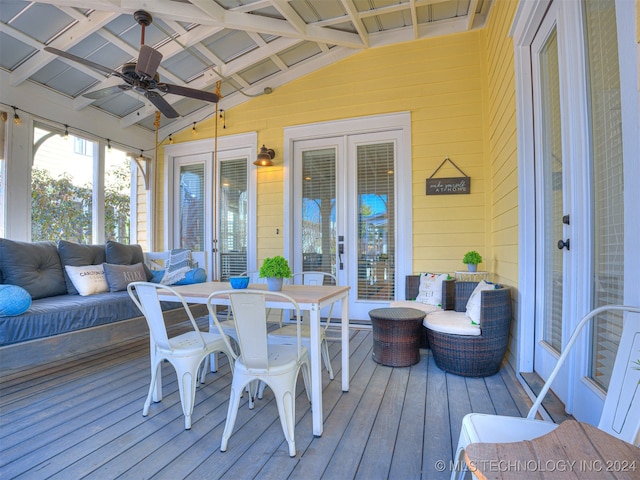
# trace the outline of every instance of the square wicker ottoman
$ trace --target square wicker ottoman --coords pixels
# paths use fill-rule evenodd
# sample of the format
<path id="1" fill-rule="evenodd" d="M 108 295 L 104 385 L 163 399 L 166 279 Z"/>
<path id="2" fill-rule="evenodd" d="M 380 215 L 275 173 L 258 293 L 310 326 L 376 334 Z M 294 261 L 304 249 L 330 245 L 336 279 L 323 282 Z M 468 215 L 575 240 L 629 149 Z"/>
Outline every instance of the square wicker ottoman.
<path id="1" fill-rule="evenodd" d="M 422 311 L 411 308 L 381 308 L 368 311 L 372 323 L 373 343 L 373 352 L 372 357 L 375 362 L 387 366 L 399 367 L 410 366 L 418 363 L 420 356 L 419 351 L 422 325 L 422 321 L 426 314 Z"/>

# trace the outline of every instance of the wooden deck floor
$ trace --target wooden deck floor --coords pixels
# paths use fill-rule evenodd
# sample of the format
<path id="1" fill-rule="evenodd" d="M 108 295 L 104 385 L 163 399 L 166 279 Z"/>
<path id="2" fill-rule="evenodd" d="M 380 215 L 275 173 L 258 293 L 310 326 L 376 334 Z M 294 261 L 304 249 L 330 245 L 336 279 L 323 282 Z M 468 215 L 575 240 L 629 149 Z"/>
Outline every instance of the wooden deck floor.
<path id="1" fill-rule="evenodd" d="M 244 398 L 227 452 L 218 451 L 225 421 L 231 376 L 226 358 L 221 356 L 219 372 L 207 374 L 206 383 L 197 390 L 192 430 L 185 430 L 174 371 L 169 366 L 163 367 L 164 401 L 153 405 L 146 419 L 141 413 L 149 379 L 148 342 L 140 340 L 122 344 L 89 355 L 35 369 L 18 372 L 4 372 L 0 379 L 0 477 L 34 479 L 57 478 L 66 480 L 82 478 L 109 479 L 219 479 L 447 479 L 463 415 L 475 411 L 524 416 L 531 403 L 510 368 L 503 368 L 497 375 L 482 379 L 468 379 L 444 373 L 436 367 L 429 350 L 422 350 L 421 362 L 409 368 L 382 367 L 371 360 L 372 336 L 369 329 L 354 329 L 351 338 L 351 383 L 349 393 L 341 392 L 340 342 L 329 342 L 336 379 L 331 382 L 323 371 L 324 434 L 319 439 L 312 435 L 310 406 L 299 382 L 296 410 L 296 457 L 290 459 L 270 390 L 250 411 Z"/>

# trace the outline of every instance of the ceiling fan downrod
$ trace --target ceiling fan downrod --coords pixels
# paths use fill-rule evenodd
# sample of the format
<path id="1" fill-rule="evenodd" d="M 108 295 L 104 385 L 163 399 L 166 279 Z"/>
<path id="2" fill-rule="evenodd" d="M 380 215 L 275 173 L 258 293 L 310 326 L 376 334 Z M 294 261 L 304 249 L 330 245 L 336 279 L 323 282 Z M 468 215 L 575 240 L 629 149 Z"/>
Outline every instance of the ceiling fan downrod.
<path id="1" fill-rule="evenodd" d="M 145 28 L 152 23 L 153 20 L 151 15 L 148 12 L 141 10 L 134 12 L 134 18 L 141 27 L 141 39 L 140 44 L 144 46 L 145 32 Z"/>

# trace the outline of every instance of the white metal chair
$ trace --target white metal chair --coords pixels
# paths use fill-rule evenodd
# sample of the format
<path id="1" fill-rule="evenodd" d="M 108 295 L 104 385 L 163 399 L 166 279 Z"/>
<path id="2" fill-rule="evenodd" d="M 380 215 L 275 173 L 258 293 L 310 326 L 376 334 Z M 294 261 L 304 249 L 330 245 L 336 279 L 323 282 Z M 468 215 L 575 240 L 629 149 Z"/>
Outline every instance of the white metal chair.
<path id="1" fill-rule="evenodd" d="M 332 274 L 319 271 L 296 272 L 292 276 L 292 280 L 295 284 L 297 278 L 302 285 L 324 285 L 328 278 L 331 285 L 337 285 L 337 278 Z M 334 304 L 332 304 L 329 309 L 324 328 L 321 329 L 321 353 L 330 379 L 334 379 L 334 373 L 331 364 L 330 357 L 326 335 L 326 331 L 329 326 L 331 321 Z M 296 325 L 281 325 L 281 327 L 269 333 L 269 336 L 272 341 L 280 343 L 290 343 L 296 334 Z M 303 314 L 303 321 L 301 331 L 303 344 L 310 352 L 310 329 L 309 312 L 305 311 Z"/>
<path id="2" fill-rule="evenodd" d="M 280 292 L 267 292 L 249 289 L 245 290 L 227 290 L 213 293 L 206 303 L 216 327 L 221 328 L 214 307 L 210 301 L 215 297 L 228 295 L 236 324 L 240 354 L 235 361 L 227 418 L 222 438 L 220 450 L 225 452 L 234 427 L 241 397 L 244 389 L 261 382 L 269 386 L 274 394 L 284 435 L 288 443 L 290 456 L 296 456 L 295 441 L 295 409 L 296 387 L 298 372 L 302 370 L 307 396 L 310 401 L 310 390 L 309 363 L 306 348 L 302 346 L 299 327 L 295 345 L 276 345 L 268 342 L 266 316 L 266 297 L 281 297 L 292 305 L 295 311 L 298 327 L 300 323 L 300 310 L 296 301 L 287 295 Z M 249 395 L 250 409 L 253 404 L 253 397 Z"/>
<path id="3" fill-rule="evenodd" d="M 218 333 L 204 332 L 200 331 L 188 305 L 182 296 L 170 287 L 146 282 L 133 282 L 128 285 L 127 289 L 130 296 L 143 314 L 148 324 L 150 333 L 151 381 L 148 394 L 143 409 L 143 415 L 147 417 L 162 361 L 167 360 L 175 368 L 182 407 L 185 418 L 185 429 L 191 429 L 191 417 L 194 406 L 196 386 L 199 368 L 207 356 L 214 352 L 223 352 L 227 355 L 232 371 L 234 359 L 228 340 Z M 170 338 L 167 332 L 163 314 L 158 296 L 158 291 L 166 291 L 176 296 L 183 306 L 193 327 L 193 330 Z M 203 369 L 200 380 L 203 384 L 207 369 Z"/>
<path id="4" fill-rule="evenodd" d="M 452 470 L 451 479 L 463 478 L 468 471 L 464 459 L 464 450 L 469 443 L 508 443 L 534 439 L 553 431 L 559 424 L 535 419 L 538 409 L 582 330 L 592 318 L 603 312 L 610 311 L 622 311 L 629 312 L 626 316 L 620 343 L 598 428 L 629 443 L 637 444 L 640 430 L 640 371 L 634 367 L 640 355 L 640 306 L 606 305 L 593 310 L 583 317 L 576 327 L 550 375 L 525 418 L 475 413 L 466 414 L 463 419 L 459 440 L 454 459 L 455 464 L 459 470 Z"/>

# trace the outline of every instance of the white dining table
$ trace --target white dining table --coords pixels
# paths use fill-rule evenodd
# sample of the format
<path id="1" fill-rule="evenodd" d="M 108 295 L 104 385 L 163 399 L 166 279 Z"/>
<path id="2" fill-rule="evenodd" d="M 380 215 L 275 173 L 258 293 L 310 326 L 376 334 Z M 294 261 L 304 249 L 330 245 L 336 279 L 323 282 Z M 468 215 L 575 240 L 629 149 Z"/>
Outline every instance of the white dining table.
<path id="1" fill-rule="evenodd" d="M 349 325 L 348 304 L 349 286 L 289 285 L 284 285 L 281 291 L 296 300 L 302 311 L 309 311 L 311 340 L 310 356 L 311 360 L 311 399 L 313 434 L 319 437 L 323 431 L 322 378 L 321 369 L 322 364 L 320 343 L 321 339 L 320 309 L 341 300 L 341 344 L 342 372 L 341 379 L 343 392 L 349 391 Z M 211 293 L 219 291 L 231 289 L 230 282 L 206 282 L 197 284 L 176 286 L 172 287 L 190 303 L 206 304 Z M 266 297 L 266 304 L 267 308 L 287 309 L 293 306 L 280 297 Z M 218 305 L 229 305 L 228 298 L 221 296 L 212 298 L 212 303 Z M 248 288 L 268 292 L 267 284 L 250 284 Z M 162 293 L 158 297 L 163 301 L 174 301 L 176 296 Z"/>

